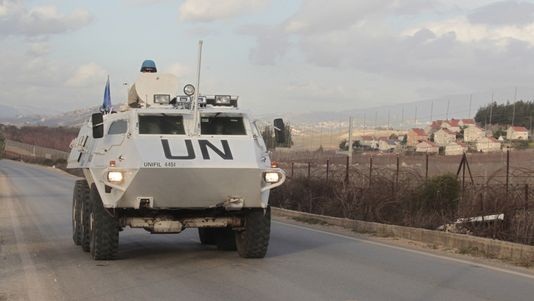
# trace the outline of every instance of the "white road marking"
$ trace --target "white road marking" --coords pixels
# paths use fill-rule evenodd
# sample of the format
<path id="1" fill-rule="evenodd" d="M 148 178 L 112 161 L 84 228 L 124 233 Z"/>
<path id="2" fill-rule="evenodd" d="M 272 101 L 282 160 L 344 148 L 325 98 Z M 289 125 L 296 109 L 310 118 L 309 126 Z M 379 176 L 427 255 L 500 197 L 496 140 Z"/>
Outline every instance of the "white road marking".
<path id="1" fill-rule="evenodd" d="M 357 238 L 341 234 L 310 228 L 303 226 L 296 225 L 277 221 L 273 221 L 273 223 L 276 223 L 291 227 L 314 232 L 324 234 L 355 241 L 389 248 L 403 251 L 417 254 L 441 259 L 455 262 L 465 264 L 471 265 L 484 268 L 491 270 L 531 279 L 534 279 L 534 275 L 506 269 L 492 266 L 484 264 L 461 259 L 434 254 L 402 247 L 398 246 L 390 245 L 384 243 L 362 239 Z"/>

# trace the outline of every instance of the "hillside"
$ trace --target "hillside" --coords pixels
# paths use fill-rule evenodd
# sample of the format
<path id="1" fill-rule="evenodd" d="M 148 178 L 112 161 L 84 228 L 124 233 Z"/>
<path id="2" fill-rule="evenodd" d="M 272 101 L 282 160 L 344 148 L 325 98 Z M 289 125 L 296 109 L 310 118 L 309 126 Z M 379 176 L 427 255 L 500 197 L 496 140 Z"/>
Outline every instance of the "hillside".
<path id="1" fill-rule="evenodd" d="M 69 151 L 69 143 L 77 136 L 79 129 L 70 127 L 56 127 L 34 126 L 24 126 L 20 128 L 13 126 L 0 125 L 0 135 L 3 135 L 7 139 L 29 144 L 65 151 Z"/>

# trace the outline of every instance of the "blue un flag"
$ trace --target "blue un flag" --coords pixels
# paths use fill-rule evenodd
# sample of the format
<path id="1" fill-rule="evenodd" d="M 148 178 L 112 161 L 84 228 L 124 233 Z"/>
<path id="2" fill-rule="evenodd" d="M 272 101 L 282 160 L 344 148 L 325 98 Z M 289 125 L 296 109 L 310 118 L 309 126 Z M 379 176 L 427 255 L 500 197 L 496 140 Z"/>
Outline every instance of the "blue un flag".
<path id="1" fill-rule="evenodd" d="M 109 75 L 106 84 L 104 93 L 103 104 L 101 110 L 106 113 L 108 113 L 112 111 L 111 99 L 110 92 L 110 84 Z"/>

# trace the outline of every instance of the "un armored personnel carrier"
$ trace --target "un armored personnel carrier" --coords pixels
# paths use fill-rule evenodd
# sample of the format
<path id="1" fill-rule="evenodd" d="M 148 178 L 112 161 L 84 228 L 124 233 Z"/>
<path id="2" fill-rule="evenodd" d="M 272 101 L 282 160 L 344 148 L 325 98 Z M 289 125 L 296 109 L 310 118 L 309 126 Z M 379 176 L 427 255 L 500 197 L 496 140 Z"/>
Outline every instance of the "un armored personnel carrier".
<path id="1" fill-rule="evenodd" d="M 152 233 L 178 233 L 188 228 L 197 228 L 201 244 L 212 244 L 223 250 L 237 250 L 239 255 L 246 258 L 262 258 L 266 254 L 270 232 L 269 190 L 283 184 L 285 177 L 284 171 L 271 165 L 268 151 L 254 120 L 237 106 L 238 97 L 229 95 L 200 95 L 193 85 L 185 85 L 184 95 L 179 95 L 179 84 L 176 76 L 158 73 L 154 62 L 145 61 L 138 79 L 129 89 L 128 104 L 115 111 L 109 109 L 93 114 L 88 122 L 83 125 L 77 138 L 73 141 L 67 168 L 81 168 L 85 178 L 75 182 L 73 201 L 73 241 L 96 260 L 108 260 L 116 257 L 119 241 L 119 232 L 126 227 L 142 228 Z M 283 120 L 277 119 L 275 131 L 277 142 L 284 142 Z"/>

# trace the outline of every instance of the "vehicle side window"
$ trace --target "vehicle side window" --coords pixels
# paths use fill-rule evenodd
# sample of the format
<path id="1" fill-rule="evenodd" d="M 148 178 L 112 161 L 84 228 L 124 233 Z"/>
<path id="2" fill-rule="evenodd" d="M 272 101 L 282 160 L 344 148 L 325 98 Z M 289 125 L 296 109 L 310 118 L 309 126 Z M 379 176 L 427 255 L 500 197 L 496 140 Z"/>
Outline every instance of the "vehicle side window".
<path id="1" fill-rule="evenodd" d="M 183 116 L 179 115 L 160 115 L 139 115 L 139 134 L 154 134 L 177 135 L 181 135 L 185 134 L 185 132 L 183 120 Z"/>
<path id="2" fill-rule="evenodd" d="M 117 121 L 113 121 L 109 128 L 108 132 L 108 136 L 109 135 L 123 134 L 127 132 L 127 120 L 115 120 Z"/>
<path id="3" fill-rule="evenodd" d="M 246 135 L 246 132 L 242 117 L 201 117 L 201 134 L 206 135 Z"/>

